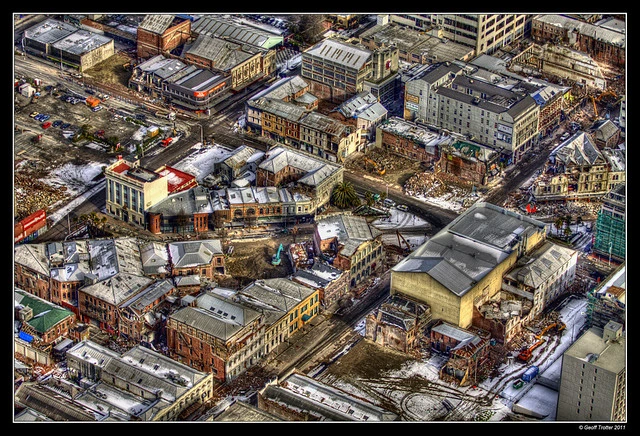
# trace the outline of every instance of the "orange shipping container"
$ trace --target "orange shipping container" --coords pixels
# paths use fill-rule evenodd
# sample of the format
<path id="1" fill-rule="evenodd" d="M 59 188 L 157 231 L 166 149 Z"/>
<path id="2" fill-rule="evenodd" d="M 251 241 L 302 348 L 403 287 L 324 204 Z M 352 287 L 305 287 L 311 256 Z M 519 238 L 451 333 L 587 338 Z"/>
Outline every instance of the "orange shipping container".
<path id="1" fill-rule="evenodd" d="M 90 96 L 86 98 L 86 102 L 89 107 L 96 107 L 99 103 L 100 105 L 100 101 L 98 98 L 91 96 Z"/>

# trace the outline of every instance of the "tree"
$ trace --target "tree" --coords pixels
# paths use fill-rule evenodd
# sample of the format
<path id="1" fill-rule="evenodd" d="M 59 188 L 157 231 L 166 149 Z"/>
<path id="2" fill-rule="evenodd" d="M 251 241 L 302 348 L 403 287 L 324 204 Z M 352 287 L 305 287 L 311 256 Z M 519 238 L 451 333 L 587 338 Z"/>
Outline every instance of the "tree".
<path id="1" fill-rule="evenodd" d="M 373 193 L 369 191 L 367 191 L 364 196 L 365 202 L 369 207 L 373 206 L 375 203 L 375 197 Z"/>
<path id="2" fill-rule="evenodd" d="M 351 183 L 347 181 L 342 182 L 337 184 L 334 188 L 331 195 L 331 201 L 333 205 L 341 209 L 347 209 L 345 208 L 355 207 L 360 205 L 360 199 L 357 195 L 356 191 L 354 187 Z"/>
<path id="3" fill-rule="evenodd" d="M 555 219 L 554 225 L 556 229 L 556 235 L 560 234 L 559 233 L 559 231 L 563 226 L 565 221 L 564 217 L 559 217 Z"/>

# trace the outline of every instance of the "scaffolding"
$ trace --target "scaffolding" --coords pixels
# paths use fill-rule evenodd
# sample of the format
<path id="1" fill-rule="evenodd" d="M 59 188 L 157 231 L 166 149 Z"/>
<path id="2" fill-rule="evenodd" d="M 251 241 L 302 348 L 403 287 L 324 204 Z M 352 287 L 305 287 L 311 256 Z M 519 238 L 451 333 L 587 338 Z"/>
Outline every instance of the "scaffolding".
<path id="1" fill-rule="evenodd" d="M 608 193 L 603 199 L 602 206 L 597 216 L 593 249 L 594 253 L 600 256 L 605 257 L 612 258 L 617 261 L 624 260 L 626 255 L 626 233 L 625 210 L 625 185 L 624 183 L 617 186 Z"/>

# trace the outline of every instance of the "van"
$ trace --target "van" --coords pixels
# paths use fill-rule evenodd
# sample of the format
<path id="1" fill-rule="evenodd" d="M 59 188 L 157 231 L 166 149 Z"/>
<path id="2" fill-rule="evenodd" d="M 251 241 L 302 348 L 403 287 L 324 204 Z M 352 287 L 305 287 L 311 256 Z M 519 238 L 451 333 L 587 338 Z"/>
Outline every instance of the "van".
<path id="1" fill-rule="evenodd" d="M 383 202 L 383 205 L 390 208 L 395 206 L 397 204 L 394 201 L 388 198 L 385 198 Z"/>

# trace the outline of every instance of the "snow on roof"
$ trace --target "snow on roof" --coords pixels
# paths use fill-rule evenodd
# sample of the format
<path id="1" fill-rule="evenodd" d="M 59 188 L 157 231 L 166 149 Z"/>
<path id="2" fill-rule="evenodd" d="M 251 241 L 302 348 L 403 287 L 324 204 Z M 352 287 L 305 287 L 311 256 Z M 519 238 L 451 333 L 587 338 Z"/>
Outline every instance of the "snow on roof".
<path id="1" fill-rule="evenodd" d="M 214 173 L 215 165 L 223 161 L 232 154 L 232 149 L 218 144 L 211 146 L 193 147 L 194 151 L 172 167 L 187 173 L 195 175 L 196 179 L 199 183 L 207 176 Z"/>
<path id="2" fill-rule="evenodd" d="M 506 258 L 507 258 L 523 236 L 530 232 L 544 231 L 546 224 L 487 203 L 476 203 L 442 230 L 419 247 L 391 269 L 393 273 L 403 272 L 428 274 L 456 295 L 462 296 L 475 284 Z"/>

